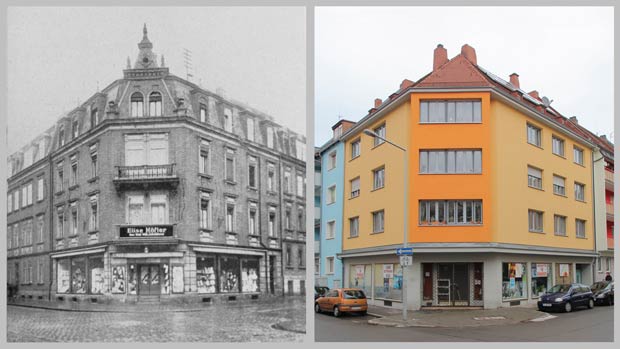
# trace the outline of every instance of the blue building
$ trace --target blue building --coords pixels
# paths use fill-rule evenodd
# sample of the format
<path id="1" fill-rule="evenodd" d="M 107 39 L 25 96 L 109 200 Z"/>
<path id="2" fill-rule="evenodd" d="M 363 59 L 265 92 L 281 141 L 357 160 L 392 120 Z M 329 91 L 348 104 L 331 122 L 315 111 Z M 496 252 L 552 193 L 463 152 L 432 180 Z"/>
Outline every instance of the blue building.
<path id="1" fill-rule="evenodd" d="M 334 137 L 319 149 L 321 171 L 320 242 L 319 268 L 320 272 L 316 284 L 332 288 L 343 287 L 343 265 L 341 260 L 336 257 L 342 250 L 342 225 L 344 190 L 344 144 L 339 139 L 342 134 L 356 123 L 346 120 L 341 120 L 332 127 Z"/>

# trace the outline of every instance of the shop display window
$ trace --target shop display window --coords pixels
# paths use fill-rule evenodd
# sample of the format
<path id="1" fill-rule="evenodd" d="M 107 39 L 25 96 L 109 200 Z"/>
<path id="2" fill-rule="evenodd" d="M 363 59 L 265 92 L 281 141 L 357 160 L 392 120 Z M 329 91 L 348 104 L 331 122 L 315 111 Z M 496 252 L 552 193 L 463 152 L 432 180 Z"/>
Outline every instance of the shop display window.
<path id="1" fill-rule="evenodd" d="M 553 286 L 552 279 L 551 264 L 543 263 L 531 263 L 531 275 L 532 283 L 531 287 L 532 293 L 532 298 L 538 298 L 550 288 Z"/>
<path id="2" fill-rule="evenodd" d="M 225 256 L 219 256 L 220 272 L 220 277 L 219 281 L 220 287 L 220 292 L 224 293 L 239 292 L 239 278 L 240 280 L 239 274 L 240 270 L 239 265 L 239 260 L 237 257 Z"/>
<path id="3" fill-rule="evenodd" d="M 76 294 L 86 293 L 86 289 L 87 285 L 86 280 L 87 275 L 86 272 L 86 262 L 85 258 L 73 258 L 71 261 L 71 289 L 72 293 L 78 293 Z"/>
<path id="4" fill-rule="evenodd" d="M 572 283 L 572 264 L 568 263 L 556 263 L 556 276 L 557 284 L 568 284 Z"/>
<path id="5" fill-rule="evenodd" d="M 502 263 L 502 298 L 505 300 L 525 298 L 527 297 L 527 286 L 526 263 Z"/>
<path id="6" fill-rule="evenodd" d="M 398 301 L 402 300 L 402 268 L 397 264 L 375 264 L 374 287 L 374 296 L 376 300 L 378 298 Z"/>
<path id="7" fill-rule="evenodd" d="M 126 293 L 125 285 L 126 280 L 125 282 L 126 267 L 123 265 L 118 265 L 113 267 L 112 272 L 111 285 L 112 293 Z"/>
<path id="8" fill-rule="evenodd" d="M 257 259 L 242 259 L 241 272 L 241 280 L 242 292 L 259 292 L 259 263 Z"/>
<path id="9" fill-rule="evenodd" d="M 104 265 L 102 257 L 94 257 L 89 259 L 90 279 L 90 294 L 102 294 L 104 285 Z"/>
<path id="10" fill-rule="evenodd" d="M 216 272 L 215 257 L 213 256 L 206 257 L 200 256 L 196 258 L 196 273 L 197 293 L 216 293 Z"/>
<path id="11" fill-rule="evenodd" d="M 57 263 L 57 293 L 69 293 L 71 284 L 70 283 L 70 259 L 60 259 Z"/>
<path id="12" fill-rule="evenodd" d="M 362 289 L 367 296 L 367 297 L 371 297 L 372 293 L 372 267 L 369 263 L 369 265 L 351 265 L 351 271 L 349 274 L 349 287 Z"/>

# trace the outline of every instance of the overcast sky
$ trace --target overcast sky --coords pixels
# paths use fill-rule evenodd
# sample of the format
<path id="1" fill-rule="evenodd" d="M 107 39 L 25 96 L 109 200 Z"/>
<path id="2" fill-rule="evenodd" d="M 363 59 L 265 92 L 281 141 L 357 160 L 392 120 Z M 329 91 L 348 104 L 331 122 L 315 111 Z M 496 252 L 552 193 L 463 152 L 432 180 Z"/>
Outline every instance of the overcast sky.
<path id="1" fill-rule="evenodd" d="M 306 48 L 305 35 L 305 9 L 301 7 L 276 8 L 213 7 L 209 8 L 169 7 L 120 8 L 110 7 L 84 8 L 43 8 L 23 7 L 8 9 L 8 150 L 10 154 L 54 124 L 61 114 L 74 108 L 97 91 L 97 81 L 100 89 L 122 77 L 128 55 L 133 65 L 138 53 L 137 43 L 141 41 L 143 23 L 147 23 L 148 35 L 158 59 L 162 53 L 171 73 L 184 78 L 183 47 L 193 52 L 194 82 L 213 92 L 218 88 L 223 88 L 227 96 L 240 101 L 269 114 L 282 124 L 305 135 Z"/>
<path id="2" fill-rule="evenodd" d="M 315 62 L 315 144 L 320 146 L 332 137 L 331 127 L 340 117 L 357 121 L 367 114 L 375 98 L 384 99 L 397 90 L 401 81 L 406 78 L 415 81 L 432 71 L 433 50 L 440 42 L 447 49 L 449 59 L 459 54 L 462 45 L 466 43 L 475 48 L 479 65 L 506 80 L 513 71 L 519 74 L 521 88 L 526 91 L 536 90 L 553 101 L 552 106 L 565 116 L 577 116 L 580 123 L 595 133 L 613 136 L 613 7 L 591 7 L 357 7 L 324 7 L 316 9 Z"/>

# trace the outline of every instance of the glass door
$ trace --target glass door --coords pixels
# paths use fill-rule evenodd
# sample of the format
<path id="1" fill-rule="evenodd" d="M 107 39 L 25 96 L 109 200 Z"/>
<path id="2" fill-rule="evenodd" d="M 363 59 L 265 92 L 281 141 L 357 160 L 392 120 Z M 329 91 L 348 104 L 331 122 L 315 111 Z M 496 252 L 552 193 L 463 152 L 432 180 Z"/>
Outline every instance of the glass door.
<path id="1" fill-rule="evenodd" d="M 158 295 L 161 293 L 159 265 L 140 265 L 140 270 L 139 272 L 140 278 L 139 295 Z"/>
<path id="2" fill-rule="evenodd" d="M 437 304 L 440 306 L 469 306 L 470 285 L 469 284 L 469 265 L 466 263 L 445 263 L 437 265 Z"/>

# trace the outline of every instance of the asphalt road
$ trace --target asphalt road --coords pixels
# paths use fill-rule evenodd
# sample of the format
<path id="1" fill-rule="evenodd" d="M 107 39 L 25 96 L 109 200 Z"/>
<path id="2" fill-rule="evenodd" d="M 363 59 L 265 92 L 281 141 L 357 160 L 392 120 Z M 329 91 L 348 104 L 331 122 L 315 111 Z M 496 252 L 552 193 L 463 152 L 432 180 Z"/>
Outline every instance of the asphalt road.
<path id="1" fill-rule="evenodd" d="M 533 323 L 522 323 L 515 325 L 471 327 L 465 328 L 425 328 L 417 327 L 401 328 L 370 325 L 366 321 L 373 318 L 369 316 L 348 315 L 338 318 L 324 314 L 315 314 L 315 335 L 316 341 L 337 342 L 341 341 L 380 342 L 468 342 L 478 341 L 497 342 L 537 341 L 546 342 L 590 342 L 613 341 L 613 306 L 600 306 L 591 310 L 585 309 L 567 313 L 552 313 L 557 317 L 548 321 Z"/>

